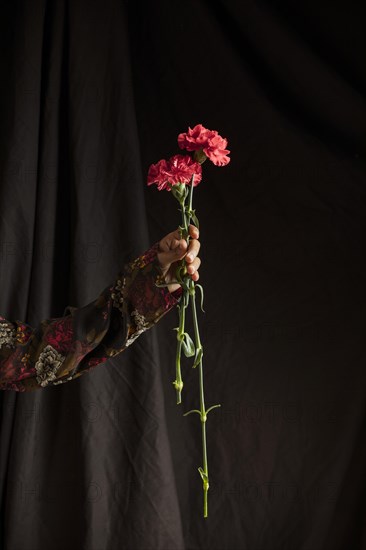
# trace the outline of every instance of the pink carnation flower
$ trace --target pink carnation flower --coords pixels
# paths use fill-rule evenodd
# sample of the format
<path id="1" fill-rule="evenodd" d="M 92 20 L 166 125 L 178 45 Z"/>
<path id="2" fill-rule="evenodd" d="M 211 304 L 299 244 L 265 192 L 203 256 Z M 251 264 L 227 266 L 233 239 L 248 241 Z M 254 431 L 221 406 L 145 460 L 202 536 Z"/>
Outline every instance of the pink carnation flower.
<path id="1" fill-rule="evenodd" d="M 157 163 L 151 165 L 148 172 L 147 183 L 149 185 L 156 183 L 159 191 L 165 189 L 170 191 L 172 186 L 180 183 L 188 185 L 193 175 L 195 176 L 193 183 L 194 187 L 198 185 L 202 179 L 202 169 L 200 164 L 187 155 L 175 155 L 168 160 L 162 159 Z"/>
<path id="2" fill-rule="evenodd" d="M 188 132 L 179 134 L 178 137 L 178 144 L 181 149 L 185 149 L 188 151 L 195 151 L 201 149 L 207 145 L 209 138 L 215 137 L 215 132 L 207 129 L 200 124 L 197 124 L 192 130 L 189 126 Z"/>
<path id="3" fill-rule="evenodd" d="M 220 166 L 226 165 L 230 162 L 230 158 L 227 155 L 231 152 L 226 149 L 228 143 L 226 138 L 221 137 L 216 130 L 209 130 L 199 124 L 192 129 L 189 127 L 188 132 L 179 134 L 178 137 L 178 144 L 181 149 L 185 149 L 188 151 L 197 151 L 201 150 L 215 165 Z"/>

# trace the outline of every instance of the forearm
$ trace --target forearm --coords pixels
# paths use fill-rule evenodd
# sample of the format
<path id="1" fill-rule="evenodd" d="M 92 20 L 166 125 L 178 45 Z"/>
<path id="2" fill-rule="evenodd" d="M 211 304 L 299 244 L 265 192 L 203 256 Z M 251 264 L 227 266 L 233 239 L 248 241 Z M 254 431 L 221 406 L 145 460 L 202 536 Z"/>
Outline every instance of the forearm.
<path id="1" fill-rule="evenodd" d="M 118 273 L 112 284 L 105 288 L 95 300 L 80 308 L 69 306 L 65 309 L 63 317 L 46 319 L 34 328 L 20 321 L 10 321 L 0 316 L 0 390 L 31 391 L 50 385 L 57 385 L 74 379 L 120 353 L 133 343 L 142 333 L 149 329 L 180 301 L 182 287 L 172 293 L 165 287 L 157 287 L 155 283 L 164 282 L 161 278 L 157 260 L 158 241 L 132 262 L 127 263 Z"/>

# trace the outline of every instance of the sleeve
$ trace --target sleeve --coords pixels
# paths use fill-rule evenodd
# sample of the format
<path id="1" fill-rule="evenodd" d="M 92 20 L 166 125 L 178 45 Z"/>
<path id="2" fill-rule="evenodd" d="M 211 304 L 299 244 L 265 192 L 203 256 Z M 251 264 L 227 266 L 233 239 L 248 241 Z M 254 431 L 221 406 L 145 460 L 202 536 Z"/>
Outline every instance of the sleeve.
<path id="1" fill-rule="evenodd" d="M 62 317 L 46 319 L 40 322 L 38 326 L 33 327 L 19 320 L 11 321 L 0 316 L 0 389 L 24 392 L 67 382 L 76 378 L 122 352 L 137 339 L 139 335 L 149 329 L 181 300 L 182 287 L 171 293 L 166 287 L 155 286 L 164 282 L 157 259 L 159 240 L 136 259 L 125 264 L 110 285 L 103 290 L 95 300 L 80 308 L 67 306 Z"/>

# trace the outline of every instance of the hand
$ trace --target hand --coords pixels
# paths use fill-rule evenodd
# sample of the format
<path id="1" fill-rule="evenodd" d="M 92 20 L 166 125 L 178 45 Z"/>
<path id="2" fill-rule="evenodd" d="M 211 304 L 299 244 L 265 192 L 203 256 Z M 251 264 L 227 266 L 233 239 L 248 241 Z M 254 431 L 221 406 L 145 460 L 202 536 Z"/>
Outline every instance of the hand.
<path id="1" fill-rule="evenodd" d="M 198 269 L 201 263 L 200 259 L 197 255 L 200 249 L 199 234 L 198 228 L 192 224 L 189 224 L 189 234 L 190 238 L 187 250 L 187 243 L 185 239 L 180 239 L 179 229 L 168 234 L 159 242 L 159 251 L 157 255 L 158 262 L 161 272 L 164 277 L 167 284 L 169 292 L 173 292 L 181 287 L 177 282 L 169 285 L 169 281 L 176 280 L 175 272 L 180 261 L 185 258 L 187 265 L 187 275 L 191 277 L 193 281 L 198 281 L 199 277 Z"/>

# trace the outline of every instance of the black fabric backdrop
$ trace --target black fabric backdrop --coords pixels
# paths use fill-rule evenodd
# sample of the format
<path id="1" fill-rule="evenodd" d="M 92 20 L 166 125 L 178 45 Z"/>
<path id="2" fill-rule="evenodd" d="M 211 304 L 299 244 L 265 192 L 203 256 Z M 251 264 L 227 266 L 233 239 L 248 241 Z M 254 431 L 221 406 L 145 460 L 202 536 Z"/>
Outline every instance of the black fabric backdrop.
<path id="1" fill-rule="evenodd" d="M 30 394 L 2 393 L 0 469 L 3 549 L 8 550 L 337 550 L 366 548 L 365 505 L 366 498 L 365 253 L 365 122 L 364 17 L 356 4 L 278 1 L 269 3 L 254 1 L 125 2 L 114 0 L 17 0 L 2 3 L 0 195 L 1 275 L 0 313 L 36 325 L 43 318 L 61 316 L 66 304 L 81 306 L 94 299 L 113 278 L 123 263 L 178 226 L 181 217 L 173 197 L 145 184 L 149 164 L 178 152 L 176 135 L 199 122 L 228 138 L 232 161 L 226 168 L 203 164 L 204 181 L 195 189 L 194 204 L 201 225 L 200 280 L 205 292 L 205 313 L 198 312 L 204 355 L 206 405 L 221 403 L 223 408 L 211 411 L 207 424 L 210 483 L 207 520 L 202 517 L 202 484 L 197 469 L 202 464 L 199 416 L 182 414 L 198 405 L 198 372 L 183 362 L 184 391 L 182 405 L 176 405 L 174 387 L 175 331 L 179 311 L 174 309 L 124 353 L 76 381 Z"/>

